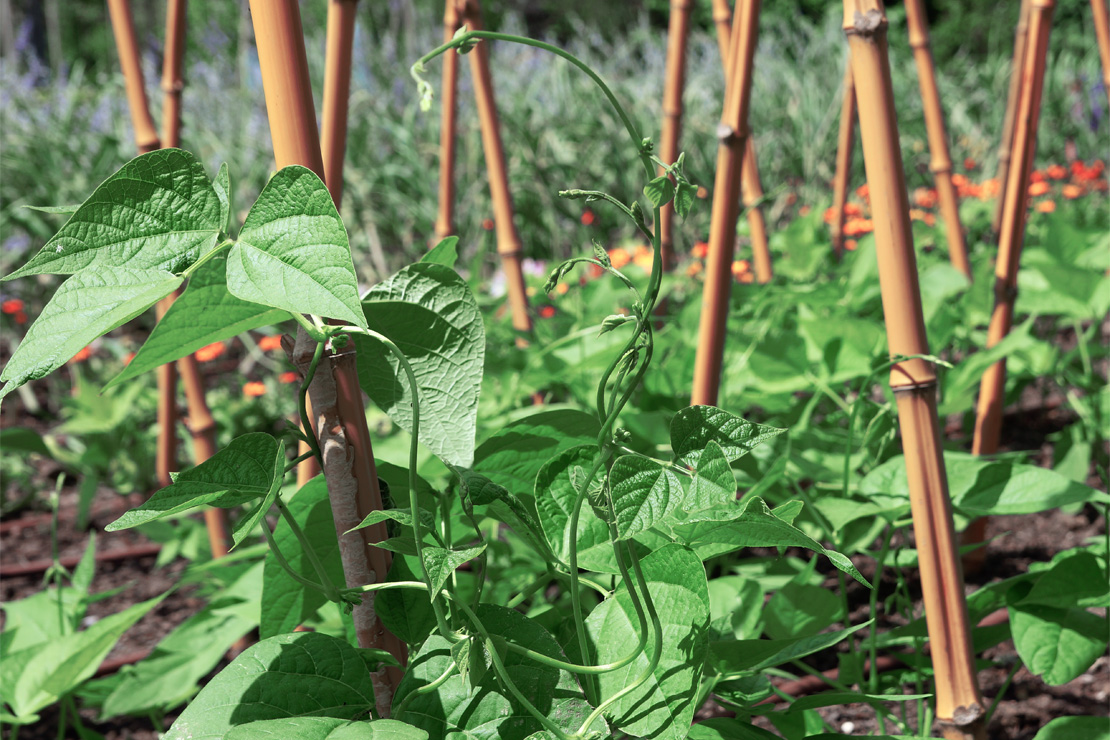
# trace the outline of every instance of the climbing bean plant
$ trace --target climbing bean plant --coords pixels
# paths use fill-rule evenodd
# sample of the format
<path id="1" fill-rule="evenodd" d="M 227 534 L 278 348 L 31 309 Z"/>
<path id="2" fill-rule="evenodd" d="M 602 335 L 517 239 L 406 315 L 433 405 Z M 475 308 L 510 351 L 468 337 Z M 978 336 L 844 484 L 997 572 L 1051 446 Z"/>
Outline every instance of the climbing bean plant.
<path id="1" fill-rule="evenodd" d="M 612 265 L 603 248 L 559 265 L 548 279 L 549 291 L 584 264 L 609 275 L 628 291 L 630 311 L 603 318 L 599 330 L 628 334 L 598 382 L 594 412 L 538 409 L 476 445 L 477 400 L 483 371 L 485 334 L 475 298 L 455 269 L 455 239 L 447 239 L 423 258 L 360 296 L 346 231 L 323 182 L 305 167 L 286 167 L 273 176 L 232 238 L 230 182 L 226 165 L 211 180 L 195 156 L 177 149 L 154 151 L 126 164 L 78 207 L 57 209 L 69 219 L 33 259 L 5 279 L 46 274 L 68 275 L 1 374 L 0 397 L 55 370 L 91 340 L 125 323 L 180 288 L 185 290 L 128 366 L 108 384 L 114 386 L 207 345 L 258 327 L 295 321 L 316 346 L 300 386 L 303 429 L 311 429 L 304 398 L 322 356 L 356 344 L 361 384 L 371 400 L 412 436 L 408 469 L 378 462 L 389 507 L 369 514 L 360 527 L 387 521 L 391 537 L 375 545 L 393 552 L 393 569 L 377 582 L 345 587 L 323 479 L 315 479 L 291 495 L 285 479 L 296 464 L 283 438 L 256 432 L 240 437 L 109 526 L 120 530 L 205 505 L 235 509 L 234 544 L 259 532 L 268 540 L 258 641 L 201 690 L 165 735 L 169 738 L 380 737 L 601 738 L 617 733 L 652 738 L 686 738 L 696 709 L 716 685 L 756 680 L 762 671 L 835 644 L 856 629 L 767 641 L 736 627 L 733 615 L 714 606 L 704 561 L 749 546 L 792 546 L 814 550 L 851 577 L 867 584 L 847 557 L 827 549 L 792 524 L 802 505 L 791 501 L 772 510 L 754 490 L 739 499 L 731 464 L 784 430 L 752 423 L 718 408 L 697 405 L 677 412 L 670 423 L 670 454 L 637 450 L 619 420 L 653 364 L 655 315 L 663 280 L 659 237 L 650 226 L 669 201 L 681 217 L 690 212 L 696 188 L 686 179 L 682 161 L 660 162 L 602 80 L 577 59 L 544 43 L 494 33 L 465 31 L 415 64 L 413 73 L 426 100 L 432 91 L 421 75 L 426 64 L 451 47 L 464 52 L 484 38 L 514 41 L 547 49 L 587 73 L 617 111 L 644 172 L 646 205 L 597 190 L 568 189 L 560 195 L 615 208 L 651 243 L 656 258 L 645 286 Z M 343 615 L 369 591 L 384 624 L 410 647 L 388 718 L 376 702 L 369 672 L 395 662 L 386 652 L 354 648 L 349 627 L 293 632 L 334 604 Z M 441 460 L 451 476 L 433 484 L 418 475 L 419 445 Z M 25 717 L 43 707 L 32 690 L 12 712 Z M 310 431 L 308 455 L 321 453 Z M 747 605 L 761 609 L 762 590 Z"/>

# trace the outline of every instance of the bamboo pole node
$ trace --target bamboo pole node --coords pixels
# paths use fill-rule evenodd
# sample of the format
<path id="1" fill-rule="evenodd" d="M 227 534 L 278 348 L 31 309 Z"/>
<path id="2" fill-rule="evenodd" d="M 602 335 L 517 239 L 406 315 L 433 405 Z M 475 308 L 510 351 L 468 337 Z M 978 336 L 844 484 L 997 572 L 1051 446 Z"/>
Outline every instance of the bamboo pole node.
<path id="1" fill-rule="evenodd" d="M 723 122 L 717 124 L 716 133 L 716 137 L 723 145 L 729 145 L 747 138 L 748 132 L 731 126 Z"/>
<path id="2" fill-rule="evenodd" d="M 845 28 L 845 35 L 858 35 L 864 37 L 876 35 L 885 31 L 888 21 L 882 12 L 876 9 L 870 9 L 863 13 L 855 10 L 853 24 L 852 28 Z"/>
<path id="3" fill-rule="evenodd" d="M 160 89 L 164 92 L 168 94 L 180 95 L 184 88 L 185 83 L 183 79 L 178 79 L 171 82 L 168 82 L 164 80 L 160 83 Z"/>

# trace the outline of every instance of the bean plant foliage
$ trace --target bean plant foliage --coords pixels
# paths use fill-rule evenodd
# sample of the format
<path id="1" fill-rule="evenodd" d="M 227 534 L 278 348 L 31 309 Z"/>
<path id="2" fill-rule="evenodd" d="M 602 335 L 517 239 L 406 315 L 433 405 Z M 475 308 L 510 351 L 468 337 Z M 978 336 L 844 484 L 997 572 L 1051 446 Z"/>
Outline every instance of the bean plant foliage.
<path id="1" fill-rule="evenodd" d="M 324 481 L 318 477 L 291 495 L 286 480 L 294 467 L 285 438 L 247 433 L 108 526 L 112 530 L 140 526 L 206 505 L 238 510 L 233 535 L 237 547 L 260 530 L 269 544 L 261 570 L 244 571 L 227 594 L 261 583 L 260 614 L 246 615 L 220 599 L 172 635 L 158 663 L 127 676 L 106 701 L 118 711 L 143 711 L 147 682 L 166 693 L 167 676 L 177 677 L 177 692 L 201 679 L 171 656 L 198 649 L 197 637 L 223 629 L 215 654 L 256 623 L 262 637 L 196 693 L 164 738 L 249 740 L 273 737 L 400 740 L 438 738 L 764 737 L 750 722 L 757 701 L 771 694 L 766 672 L 837 644 L 870 623 L 823 631 L 844 616 L 808 607 L 828 594 L 808 581 L 815 563 L 775 595 L 773 617 L 761 618 L 766 587 L 740 575 L 708 580 L 706 561 L 752 546 L 806 548 L 869 589 L 851 560 L 795 525 L 802 502 L 767 505 L 758 486 L 738 497 L 734 466 L 785 432 L 706 405 L 681 409 L 669 421 L 670 453 L 644 454 L 620 420 L 650 369 L 663 275 L 659 239 L 649 226 L 669 202 L 683 218 L 695 202 L 682 162 L 660 162 L 599 77 L 567 53 L 533 40 L 466 30 L 413 66 L 423 97 L 432 93 L 422 76 L 425 64 L 452 47 L 464 52 L 483 39 L 511 40 L 547 49 L 588 73 L 619 113 L 645 173 L 644 205 L 595 190 L 566 190 L 560 195 L 615 208 L 653 245 L 655 258 L 645 286 L 618 269 L 601 248 L 555 267 L 545 287 L 550 292 L 582 265 L 600 271 L 627 293 L 628 313 L 603 317 L 599 330 L 623 338 L 597 383 L 594 410 L 541 409 L 508 423 L 478 445 L 476 431 L 486 338 L 477 300 L 455 268 L 455 238 L 360 296 L 346 230 L 323 182 L 305 167 L 286 167 L 273 176 L 232 238 L 230 184 L 226 164 L 212 180 L 194 155 L 174 148 L 141 155 L 102 183 L 36 256 L 6 279 L 43 274 L 68 275 L 1 373 L 0 397 L 59 368 L 78 350 L 183 287 L 179 298 L 112 386 L 249 329 L 294 321 L 318 346 L 299 391 L 303 398 L 322 355 L 355 343 L 360 383 L 371 401 L 411 435 L 410 466 L 376 464 L 390 503 L 358 526 L 387 522 L 393 567 L 380 582 L 346 587 Z M 1056 634 L 1060 651 L 1036 657 L 1055 680 L 1069 680 L 1103 650 L 1083 606 L 1105 604 L 1105 583 L 1095 556 L 1079 550 L 1043 572 L 972 601 L 972 611 L 989 610 L 1008 598 L 1015 606 L 1015 639 L 1032 651 Z M 8 609 L 3 678 L 7 721 L 23 725 L 86 678 L 121 631 L 154 604 L 146 603 L 52 644 L 45 663 L 29 625 L 7 640 L 21 611 Z M 385 626 L 410 648 L 388 718 L 380 714 L 370 673 L 396 661 L 386 652 L 356 648 L 348 614 L 368 591 Z M 956 508 L 968 516 L 1041 510 L 1044 498 L 1020 494 L 1018 466 L 969 464 L 956 475 L 962 481 L 986 476 L 993 488 L 955 484 Z M 906 516 L 908 496 L 899 457 L 873 471 L 860 487 L 870 500 L 823 506 L 817 515 L 844 527 L 862 517 L 893 522 Z M 741 710 L 737 718 L 691 726 L 695 712 L 711 692 Z M 1055 479 L 1035 481 L 1058 505 L 1091 499 L 1091 490 Z M 1066 565 L 1081 565 L 1083 602 L 1061 607 L 1060 592 L 1071 587 L 1051 575 Z M 452 476 L 434 484 L 417 474 L 417 444 L 440 460 Z M 335 629 L 293 631 L 330 610 L 343 616 Z M 84 603 L 91 565 L 82 565 L 75 581 L 75 603 Z M 878 696 L 846 691 L 836 701 L 879 702 Z M 514 564 L 493 571 L 491 555 Z"/>

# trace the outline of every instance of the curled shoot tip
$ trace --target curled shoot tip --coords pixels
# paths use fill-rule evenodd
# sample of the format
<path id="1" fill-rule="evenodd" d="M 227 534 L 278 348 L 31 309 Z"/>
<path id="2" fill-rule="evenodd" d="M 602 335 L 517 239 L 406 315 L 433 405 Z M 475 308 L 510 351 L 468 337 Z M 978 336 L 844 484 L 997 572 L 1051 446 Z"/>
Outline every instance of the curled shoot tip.
<path id="1" fill-rule="evenodd" d="M 422 61 L 417 61 L 410 69 L 410 74 L 415 81 L 420 95 L 420 109 L 426 112 L 431 108 L 434 97 L 434 90 L 432 86 L 423 76 L 426 70 Z"/>
<path id="2" fill-rule="evenodd" d="M 457 54 L 464 55 L 470 52 L 478 44 L 478 39 L 469 37 L 470 31 L 468 26 L 464 24 L 457 30 L 453 36 L 453 41 L 457 41 L 462 40 L 456 48 Z"/>

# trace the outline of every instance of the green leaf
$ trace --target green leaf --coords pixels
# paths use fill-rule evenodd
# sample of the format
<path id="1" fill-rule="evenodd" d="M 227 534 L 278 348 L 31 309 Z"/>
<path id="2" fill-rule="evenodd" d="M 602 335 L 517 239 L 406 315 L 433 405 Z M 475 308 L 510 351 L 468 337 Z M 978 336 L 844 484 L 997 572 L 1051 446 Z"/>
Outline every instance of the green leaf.
<path id="1" fill-rule="evenodd" d="M 790 546 L 803 547 L 824 555 L 840 570 L 850 575 L 865 586 L 870 586 L 847 557 L 835 551 L 826 549 L 799 529 L 775 515 L 760 497 L 749 496 L 731 505 L 714 510 L 714 518 L 687 523 L 679 523 L 672 528 L 673 535 L 693 548 L 703 559 L 734 551 L 744 547 L 767 547 Z"/>
<path id="2" fill-rule="evenodd" d="M 337 740 L 428 740 L 428 734 L 410 725 L 396 720 L 386 719 L 370 721 L 352 721 L 343 718 L 303 717 L 256 721 L 235 727 L 227 733 L 224 740 Z"/>
<path id="3" fill-rule="evenodd" d="M 226 281 L 226 259 L 216 257 L 200 266 L 190 278 L 183 294 L 177 298 L 128 365 L 105 386 L 106 390 L 132 378 L 191 354 L 204 346 L 229 339 L 249 330 L 264 326 L 279 324 L 292 318 L 288 312 L 241 300 L 228 292 Z"/>
<path id="4" fill-rule="evenodd" d="M 837 644 L 853 633 L 871 624 L 870 620 L 844 630 L 804 637 L 773 640 L 760 639 L 748 640 L 724 640 L 711 643 L 711 659 L 718 672 L 728 674 L 762 671 L 809 655 Z"/>
<path id="5" fill-rule="evenodd" d="M 35 453 L 48 457 L 53 457 L 43 438 L 38 432 L 26 427 L 9 427 L 0 430 L 0 448 L 7 453 L 20 453 L 24 454 Z"/>
<path id="6" fill-rule="evenodd" d="M 1057 472 L 1036 466 L 989 461 L 967 455 L 949 453 L 944 456 L 953 507 L 968 517 L 1029 514 L 1081 502 L 1110 503 L 1110 495 L 1071 480 Z M 860 492 L 866 495 L 897 496 L 908 500 L 909 494 L 904 458 L 900 456 L 888 461 L 872 471 L 861 481 Z"/>
<path id="7" fill-rule="evenodd" d="M 230 585 L 216 594 L 206 607 L 183 622 L 158 643 L 150 655 L 134 666 L 123 669 L 115 687 L 104 701 L 101 710 L 102 716 L 140 715 L 155 711 L 165 712 L 178 706 L 195 693 L 202 679 L 216 667 L 234 643 L 257 624 L 257 609 L 260 596 L 262 563 L 256 563 Z"/>
<path id="8" fill-rule="evenodd" d="M 448 549 L 432 546 L 425 546 L 422 550 L 423 562 L 428 574 L 430 583 L 429 596 L 433 600 L 443 588 L 448 578 L 460 565 L 481 555 L 486 550 L 486 543 L 462 550 Z"/>
<path id="9" fill-rule="evenodd" d="M 709 581 L 709 592 L 711 603 L 712 625 L 716 634 L 741 639 L 757 637 L 761 632 L 760 625 L 762 621 L 765 593 L 759 581 L 741 576 L 720 576 Z"/>
<path id="10" fill-rule="evenodd" d="M 285 467 L 286 460 L 284 442 L 278 440 L 278 449 L 273 461 L 272 475 L 266 495 L 259 503 L 244 516 L 235 522 L 232 533 L 232 548 L 237 547 L 248 536 L 274 503 L 284 483 Z"/>
<path id="11" fill-rule="evenodd" d="M 227 162 L 221 164 L 213 184 L 220 206 L 220 219 L 219 223 L 221 231 L 229 228 L 231 204 L 231 192 L 229 172 Z"/>
<path id="12" fill-rule="evenodd" d="M 669 202 L 674 197 L 675 189 L 674 184 L 667 175 L 662 175 L 653 179 L 644 187 L 643 191 L 647 198 L 656 207 L 660 207 Z"/>
<path id="13" fill-rule="evenodd" d="M 485 476 L 472 470 L 455 466 L 449 466 L 459 479 L 460 496 L 466 507 L 471 510 L 473 506 L 487 505 L 499 500 L 504 500 L 510 495 L 504 487 L 490 480 Z"/>
<path id="14" fill-rule="evenodd" d="M 479 308 L 466 282 L 447 266 L 424 262 L 406 267 L 386 281 L 373 287 L 365 297 L 363 305 L 368 326 L 393 341 L 409 361 L 417 378 L 420 400 L 420 442 L 447 463 L 470 468 L 474 458 L 477 411 L 485 354 L 485 332 Z M 412 430 L 412 401 L 407 377 L 398 360 L 375 339 L 355 334 L 360 384 L 373 401 L 407 432 Z"/>
<path id="15" fill-rule="evenodd" d="M 1018 604 L 1009 607 L 1011 630 L 1016 649 L 1029 671 L 1040 676 L 1049 685 L 1061 685 L 1071 681 L 1086 671 L 1107 649 L 1107 636 L 1110 632 L 1110 619 L 1080 608 L 1062 608 L 1030 604 L 1024 605 Z"/>
<path id="16" fill-rule="evenodd" d="M 132 160 L 102 183 L 32 260 L 3 280 L 38 274 L 71 274 L 92 267 L 127 267 L 133 270 L 160 270 L 179 273 L 213 248 L 221 228 L 219 199 L 201 164 L 193 155 L 178 149 L 164 149 L 142 155 Z"/>
<path id="17" fill-rule="evenodd" d="M 844 704 L 854 704 L 861 703 L 876 706 L 881 706 L 887 702 L 916 701 L 931 698 L 934 694 L 866 694 L 854 691 L 826 691 L 818 694 L 802 697 L 791 703 L 788 711 L 792 712 Z"/>
<path id="18" fill-rule="evenodd" d="M 409 645 L 421 645 L 436 628 L 435 616 L 426 594 L 416 590 L 407 588 L 380 591 L 373 602 L 378 615 L 387 630 Z M 423 574 L 418 560 L 415 556 L 395 555 L 386 580 L 392 582 L 422 580 Z"/>
<path id="19" fill-rule="evenodd" d="M 614 461 L 609 474 L 609 483 L 619 539 L 628 539 L 649 529 L 683 503 L 685 492 L 677 475 L 666 467 L 648 458 L 636 455 L 624 455 Z"/>
<path id="20" fill-rule="evenodd" d="M 576 410 L 565 409 L 553 411 L 543 411 L 506 425 L 481 444 L 476 451 L 473 469 L 506 488 L 517 497 L 531 498 L 538 471 L 553 457 L 574 446 L 594 443 L 601 428 L 595 416 Z"/>
<path id="21" fill-rule="evenodd" d="M 1095 716 L 1069 716 L 1065 717 L 1057 717 L 1051 720 L 1039 730 L 1033 740 L 1110 740 L 1110 728 L 1105 717 Z"/>
<path id="22" fill-rule="evenodd" d="M 290 166 L 282 169 L 269 181 L 250 211 L 227 260 L 227 287 L 232 294 L 243 300 L 285 310 L 340 320 L 365 328 L 366 322 L 359 305 L 356 278 L 346 231 L 325 185 L 312 171 L 300 166 Z"/>
<path id="23" fill-rule="evenodd" d="M 690 550 L 676 545 L 668 545 L 642 559 L 642 568 L 663 629 L 662 658 L 644 685 L 610 706 L 606 713 L 612 725 L 633 736 L 680 740 L 686 737 L 696 708 L 694 701 L 708 650 L 710 607 L 705 571 L 700 559 Z M 613 662 L 630 654 L 638 643 L 639 621 L 626 587 L 622 587 L 617 594 L 603 602 L 587 618 L 586 627 L 597 663 Z M 596 677 L 601 697 L 610 696 L 628 686 L 649 667 L 655 646 L 652 631 L 645 649 L 631 664 Z"/>
<path id="24" fill-rule="evenodd" d="M 690 213 L 695 202 L 697 187 L 689 182 L 683 180 L 677 183 L 674 198 L 674 209 L 676 214 L 681 218 L 685 219 Z"/>
<path id="25" fill-rule="evenodd" d="M 671 444 L 677 459 L 688 465 L 695 466 L 708 443 L 712 440 L 718 444 L 729 462 L 735 461 L 761 444 L 783 433 L 785 430 L 749 422 L 726 411 L 712 406 L 692 406 L 679 411 L 672 420 L 670 427 Z"/>
<path id="26" fill-rule="evenodd" d="M 489 672 L 471 688 L 457 672 L 435 689 L 413 697 L 403 718 L 436 738 L 454 737 L 453 733 L 474 740 L 523 740 L 544 727 L 504 688 L 493 670 Z M 591 711 L 574 677 L 569 673 L 542 664 L 512 651 L 501 653 L 507 673 L 523 694 L 537 709 L 568 734 L 576 732 Z M 566 659 L 554 638 L 536 622 L 513 610 L 490 604 L 479 604 L 475 609 L 476 614 L 491 635 L 502 636 L 516 644 L 560 660 Z M 417 689 L 441 677 L 453 660 L 450 641 L 435 633 L 410 658 L 408 669 L 395 694 L 394 709 Z M 609 735 L 603 723 L 598 721 L 590 729 Z"/>
<path id="27" fill-rule="evenodd" d="M 284 463 L 283 444 L 268 434 L 250 433 L 237 438 L 211 458 L 195 468 L 173 475 L 174 481 L 171 485 L 156 492 L 139 507 L 126 513 L 106 527 L 106 531 L 115 531 L 129 528 L 203 505 L 231 508 L 252 500 L 270 496 L 275 485 L 280 486 Z"/>
<path id="28" fill-rule="evenodd" d="M 387 520 L 394 521 L 403 526 L 413 527 L 413 518 L 410 508 L 398 508 L 372 511 L 357 525 L 344 534 L 371 526 Z M 434 525 L 434 520 L 429 512 L 421 510 L 421 522 L 425 527 Z"/>
<path id="29" fill-rule="evenodd" d="M 420 262 L 439 264 L 449 268 L 453 268 L 458 258 L 457 249 L 459 237 L 455 236 L 449 236 L 443 239 L 421 258 Z"/>
<path id="30" fill-rule="evenodd" d="M 592 571 L 615 574 L 619 573 L 607 524 L 594 515 L 587 503 L 583 501 L 576 532 L 570 532 L 570 516 L 579 493 L 570 471 L 577 469 L 582 480 L 600 454 L 596 445 L 580 445 L 564 451 L 550 460 L 537 474 L 535 491 L 536 505 L 544 535 L 556 558 L 564 564 L 568 564 L 572 547 L 576 549 L 579 567 Z"/>
<path id="31" fill-rule="evenodd" d="M 62 636 L 19 651 L 7 653 L 0 669 L 0 695 L 16 715 L 25 718 L 54 703 L 89 679 L 124 632 L 163 600 L 163 595 L 135 605 L 122 612 L 98 620 L 86 630 Z"/>
<path id="32" fill-rule="evenodd" d="M 128 268 L 82 272 L 66 280 L 31 327 L 0 375 L 5 384 L 0 390 L 0 398 L 28 381 L 43 377 L 64 364 L 93 340 L 130 320 L 175 290 L 183 279 L 165 271 Z"/>
<path id="33" fill-rule="evenodd" d="M 843 602 L 838 594 L 818 586 L 795 582 L 788 584 L 774 594 L 768 602 L 764 616 L 765 630 L 770 637 L 780 639 L 809 636 L 817 633 L 841 619 Z"/>
<path id="34" fill-rule="evenodd" d="M 292 631 L 312 615 L 327 602 L 323 594 L 314 589 L 307 588 L 290 577 L 272 554 L 267 553 L 264 568 L 260 623 L 260 635 L 264 638 Z M 286 506 L 312 545 L 333 584 L 345 584 L 337 537 L 324 476 L 318 476 L 300 488 Z M 311 581 L 318 581 L 318 576 L 284 517 L 275 526 L 273 534 L 276 545 L 294 571 Z"/>
<path id="35" fill-rule="evenodd" d="M 768 731 L 737 719 L 721 717 L 715 717 L 693 725 L 687 737 L 691 740 L 778 740 L 779 736 Z"/>
<path id="36" fill-rule="evenodd" d="M 322 633 L 303 632 L 271 637 L 251 646 L 211 680 L 182 713 L 164 736 L 164 740 L 222 740 L 233 727 L 261 720 L 301 717 L 331 717 L 348 720 L 367 715 L 374 707 L 374 693 L 369 671 L 358 651 L 342 640 Z"/>

